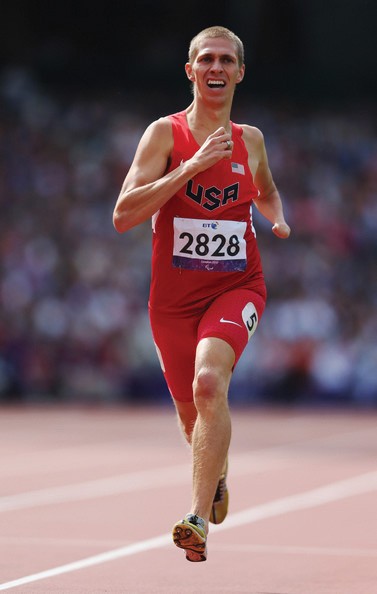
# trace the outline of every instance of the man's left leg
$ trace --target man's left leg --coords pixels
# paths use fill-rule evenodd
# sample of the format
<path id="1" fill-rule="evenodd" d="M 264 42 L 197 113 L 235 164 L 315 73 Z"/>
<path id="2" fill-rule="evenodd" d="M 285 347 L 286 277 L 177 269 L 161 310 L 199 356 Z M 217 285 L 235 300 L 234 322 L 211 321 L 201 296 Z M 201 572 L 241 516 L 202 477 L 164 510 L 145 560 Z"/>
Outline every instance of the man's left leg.
<path id="1" fill-rule="evenodd" d="M 183 402 L 173 399 L 175 406 L 181 431 L 188 444 L 191 445 L 192 443 L 192 437 L 194 428 L 197 418 L 197 410 L 194 402 Z"/>

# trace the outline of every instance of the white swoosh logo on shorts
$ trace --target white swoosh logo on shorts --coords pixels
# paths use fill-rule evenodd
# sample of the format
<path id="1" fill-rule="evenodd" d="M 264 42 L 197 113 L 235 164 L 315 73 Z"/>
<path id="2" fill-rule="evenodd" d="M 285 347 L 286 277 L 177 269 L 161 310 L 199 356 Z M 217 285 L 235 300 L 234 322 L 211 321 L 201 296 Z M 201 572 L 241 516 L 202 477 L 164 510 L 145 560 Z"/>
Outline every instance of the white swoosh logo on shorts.
<path id="1" fill-rule="evenodd" d="M 220 321 L 222 323 L 227 323 L 236 325 L 240 327 L 241 328 L 243 327 L 239 324 L 233 321 L 227 320 L 226 320 L 223 318 L 221 318 Z"/>

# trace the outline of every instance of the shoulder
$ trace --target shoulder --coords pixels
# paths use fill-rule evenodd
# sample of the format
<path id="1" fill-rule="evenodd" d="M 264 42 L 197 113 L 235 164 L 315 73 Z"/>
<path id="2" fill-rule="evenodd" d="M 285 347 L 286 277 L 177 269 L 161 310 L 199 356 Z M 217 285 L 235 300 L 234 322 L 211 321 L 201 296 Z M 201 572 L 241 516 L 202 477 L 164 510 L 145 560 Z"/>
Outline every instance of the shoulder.
<path id="1" fill-rule="evenodd" d="M 266 160 L 266 152 L 265 145 L 264 136 L 260 129 L 256 127 L 244 124 L 242 124 L 241 127 L 243 133 L 242 136 L 246 146 L 249 155 L 253 155 L 259 162 Z"/>
<path id="2" fill-rule="evenodd" d="M 164 116 L 150 123 L 145 132 L 148 133 L 152 136 L 155 135 L 162 135 L 163 137 L 167 137 L 172 134 L 172 122 L 169 116 Z"/>
<path id="3" fill-rule="evenodd" d="M 242 130 L 243 134 L 244 141 L 248 144 L 250 143 L 253 147 L 264 146 L 264 138 L 263 134 L 259 128 L 245 124 L 241 124 L 240 126 Z"/>
<path id="4" fill-rule="evenodd" d="M 158 119 L 150 123 L 146 129 L 143 135 L 142 141 L 142 145 L 148 144 L 153 147 L 163 148 L 168 151 L 170 150 L 173 144 L 172 123 L 169 116 L 165 116 Z"/>

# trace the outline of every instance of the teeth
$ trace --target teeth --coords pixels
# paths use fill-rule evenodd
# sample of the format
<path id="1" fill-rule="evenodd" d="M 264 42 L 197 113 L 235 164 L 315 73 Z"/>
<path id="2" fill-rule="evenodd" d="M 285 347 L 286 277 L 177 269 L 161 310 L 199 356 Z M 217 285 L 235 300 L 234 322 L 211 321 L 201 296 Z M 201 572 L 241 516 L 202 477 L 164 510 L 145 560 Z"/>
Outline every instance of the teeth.
<path id="1" fill-rule="evenodd" d="M 224 86 L 225 83 L 223 81 L 213 80 L 209 80 L 208 83 L 209 84 L 211 85 Z"/>

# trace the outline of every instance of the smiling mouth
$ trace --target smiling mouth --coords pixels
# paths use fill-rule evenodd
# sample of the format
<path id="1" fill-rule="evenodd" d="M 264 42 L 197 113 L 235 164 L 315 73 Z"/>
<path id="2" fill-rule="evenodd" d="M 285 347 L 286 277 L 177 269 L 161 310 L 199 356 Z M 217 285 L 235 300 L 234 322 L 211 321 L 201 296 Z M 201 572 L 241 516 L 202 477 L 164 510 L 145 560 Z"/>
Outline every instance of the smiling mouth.
<path id="1" fill-rule="evenodd" d="M 220 80 L 210 79 L 209 81 L 208 79 L 207 85 L 211 88 L 224 88 L 225 86 L 225 82 Z"/>

